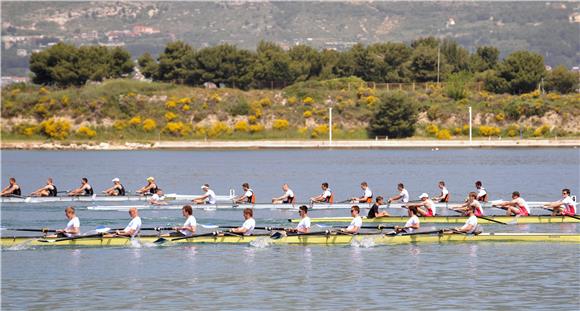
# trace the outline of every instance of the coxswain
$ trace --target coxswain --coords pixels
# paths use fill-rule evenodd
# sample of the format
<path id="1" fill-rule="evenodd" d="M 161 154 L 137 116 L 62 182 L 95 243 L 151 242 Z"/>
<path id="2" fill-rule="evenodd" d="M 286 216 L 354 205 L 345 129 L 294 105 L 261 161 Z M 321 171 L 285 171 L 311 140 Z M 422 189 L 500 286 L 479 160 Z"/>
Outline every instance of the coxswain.
<path id="1" fill-rule="evenodd" d="M 355 205 L 353 205 L 350 211 L 353 218 L 351 222 L 348 227 L 344 229 L 344 228 L 339 231 L 352 234 L 357 234 L 361 228 L 363 223 L 362 219 L 360 215 L 360 210 L 359 206 Z"/>
<path id="2" fill-rule="evenodd" d="M 11 177 L 9 179 L 9 185 L 2 190 L 2 192 L 0 192 L 0 196 L 5 197 L 16 196 L 18 197 L 22 195 L 20 186 L 17 184 L 15 178 Z"/>
<path id="3" fill-rule="evenodd" d="M 163 193 L 162 189 L 157 188 L 156 192 L 148 199 L 148 203 L 151 205 L 167 205 L 167 202 L 164 201 L 165 198 Z"/>
<path id="4" fill-rule="evenodd" d="M 149 177 L 145 180 L 147 180 L 147 185 L 143 187 L 136 191 L 138 194 L 145 195 L 152 195 L 156 193 L 159 188 L 156 183 L 154 177 Z"/>
<path id="5" fill-rule="evenodd" d="M 183 237 L 188 236 L 192 236 L 196 231 L 197 223 L 195 217 L 191 214 L 193 214 L 193 209 L 191 205 L 186 205 L 182 207 L 182 216 L 186 219 L 185 223 L 181 226 L 171 228 L 176 231 L 162 236 Z"/>
<path id="6" fill-rule="evenodd" d="M 434 201 L 437 202 L 441 203 L 445 203 L 449 202 L 450 196 L 449 198 L 449 193 L 448 189 L 447 189 L 444 181 L 439 181 L 438 186 L 441 191 L 440 195 L 433 198 Z"/>
<path id="7" fill-rule="evenodd" d="M 403 227 L 397 226 L 395 226 L 395 231 L 393 232 L 397 234 L 402 233 L 411 233 L 415 231 L 416 230 L 420 229 L 420 221 L 417 215 L 417 208 L 413 207 L 409 207 L 411 208 L 408 208 L 408 214 L 409 218 Z"/>
<path id="8" fill-rule="evenodd" d="M 50 197 L 56 197 L 58 193 L 56 186 L 53 184 L 53 180 L 52 178 L 48 178 L 45 186 L 42 187 L 38 189 L 31 193 L 31 196 Z"/>
<path id="9" fill-rule="evenodd" d="M 387 217 L 391 216 L 385 211 L 386 212 L 379 212 L 379 207 L 383 205 L 384 205 L 384 198 L 381 196 L 377 196 L 376 201 L 371 208 L 367 216 L 368 219 L 376 218 L 381 217 Z"/>
<path id="10" fill-rule="evenodd" d="M 119 236 L 134 237 L 139 234 L 142 224 L 141 218 L 139 217 L 137 208 L 133 207 L 129 209 L 129 214 L 131 218 L 131 220 L 127 226 L 122 230 L 118 230 L 115 232 L 115 236 Z"/>
<path id="11" fill-rule="evenodd" d="M 234 228 L 229 230 L 229 232 L 242 234 L 246 236 L 252 235 L 253 232 L 255 227 L 256 223 L 253 217 L 253 210 L 250 208 L 245 208 L 243 211 L 243 215 L 245 220 L 241 227 Z"/>
<path id="12" fill-rule="evenodd" d="M 234 199 L 234 203 L 243 203 L 254 204 L 256 200 L 254 191 L 251 189 L 248 183 L 243 183 L 242 186 L 243 190 L 243 194 L 235 198 Z"/>
<path id="13" fill-rule="evenodd" d="M 454 210 L 463 212 L 464 217 L 465 216 L 469 216 L 469 210 L 472 206 L 475 210 L 474 213 L 476 217 L 483 217 L 484 215 L 483 209 L 481 204 L 477 199 L 477 193 L 475 192 L 470 192 L 468 196 L 467 202 L 463 204 L 457 208 L 453 209 Z"/>
<path id="14" fill-rule="evenodd" d="M 514 191 L 512 194 L 512 201 L 505 201 L 499 203 L 495 206 L 506 210 L 506 215 L 509 216 L 515 215 L 524 216 L 530 216 L 530 209 L 527 203 L 520 195 L 519 191 Z"/>
<path id="15" fill-rule="evenodd" d="M 311 203 L 327 203 L 332 204 L 334 196 L 332 191 L 329 188 L 329 183 L 325 182 L 321 184 L 321 188 L 324 192 L 320 195 L 310 198 Z"/>
<path id="16" fill-rule="evenodd" d="M 363 191 L 363 195 L 360 197 L 352 197 L 350 201 L 352 203 L 368 203 L 368 204 L 372 203 L 373 194 L 371 190 L 368 186 L 367 182 L 363 181 L 364 182 L 361 182 L 360 186 Z"/>
<path id="17" fill-rule="evenodd" d="M 399 183 L 397 187 L 399 194 L 389 198 L 388 201 L 388 203 L 390 203 L 397 200 L 400 200 L 400 202 L 405 203 L 409 202 L 409 194 L 407 190 L 405 188 L 403 183 Z"/>
<path id="18" fill-rule="evenodd" d="M 476 234 L 480 232 L 482 231 L 478 228 L 478 220 L 476 214 L 475 216 L 475 212 L 476 210 L 475 205 L 469 205 L 467 208 L 468 218 L 465 223 L 462 227 L 457 227 L 452 230 L 456 233 Z"/>
<path id="19" fill-rule="evenodd" d="M 554 216 L 558 215 L 565 216 L 572 216 L 576 215 L 576 203 L 570 195 L 570 189 L 562 189 L 562 198 L 561 200 L 544 205 L 546 207 L 552 210 L 552 215 Z"/>
<path id="20" fill-rule="evenodd" d="M 289 232 L 302 233 L 309 233 L 310 231 L 311 225 L 311 221 L 309 216 L 308 215 L 308 209 L 306 205 L 301 205 L 303 206 L 300 206 L 298 211 L 300 216 L 300 221 L 296 227 L 297 228 L 286 229 L 285 231 Z"/>
<path id="21" fill-rule="evenodd" d="M 205 184 L 201 186 L 201 189 L 205 194 L 192 200 L 193 204 L 216 204 L 216 196 L 214 191 L 210 189 L 210 188 L 209 184 Z"/>
<path id="22" fill-rule="evenodd" d="M 80 223 L 79 219 L 76 215 L 74 207 L 70 206 L 65 209 L 65 216 L 69 221 L 64 229 L 60 230 L 57 230 L 55 235 L 47 236 L 54 238 L 71 237 L 80 236 Z"/>
<path id="23" fill-rule="evenodd" d="M 477 200 L 481 202 L 487 202 L 488 200 L 488 195 L 485 189 L 482 185 L 482 182 L 480 181 L 476 181 L 475 185 L 477 192 L 476 190 L 477 196 Z"/>
<path id="24" fill-rule="evenodd" d="M 83 177 L 81 180 L 81 184 L 80 187 L 73 190 L 68 193 L 69 196 L 91 196 L 94 194 L 92 186 L 89 183 L 87 178 Z"/>
<path id="25" fill-rule="evenodd" d="M 295 196 L 293 191 L 288 187 L 290 186 L 286 183 L 282 185 L 282 189 L 284 193 L 281 197 L 272 198 L 272 204 L 293 204 L 295 200 Z"/>
<path id="26" fill-rule="evenodd" d="M 125 196 L 126 192 L 124 187 L 121 183 L 119 178 L 113 178 L 112 181 L 114 185 L 112 187 L 105 190 L 102 192 L 110 196 Z"/>
<path id="27" fill-rule="evenodd" d="M 412 208 L 412 207 L 416 208 L 416 211 L 419 216 L 428 217 L 432 217 L 436 215 L 436 210 L 435 203 L 430 199 L 428 194 L 426 193 L 422 193 L 419 197 L 420 198 L 421 202 L 413 204 L 408 204 L 407 206 L 408 208 Z"/>

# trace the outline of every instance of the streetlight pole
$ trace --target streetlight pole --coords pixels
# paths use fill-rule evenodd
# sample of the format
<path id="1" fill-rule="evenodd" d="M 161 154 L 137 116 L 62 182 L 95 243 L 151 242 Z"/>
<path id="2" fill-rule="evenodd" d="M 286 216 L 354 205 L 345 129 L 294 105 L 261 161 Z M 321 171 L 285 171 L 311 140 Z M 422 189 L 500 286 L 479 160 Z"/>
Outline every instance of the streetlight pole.
<path id="1" fill-rule="evenodd" d="M 329 110 L 329 145 L 332 145 L 332 107 L 330 107 Z"/>
<path id="2" fill-rule="evenodd" d="M 469 106 L 469 140 L 470 146 L 472 143 L 472 108 L 473 107 Z"/>

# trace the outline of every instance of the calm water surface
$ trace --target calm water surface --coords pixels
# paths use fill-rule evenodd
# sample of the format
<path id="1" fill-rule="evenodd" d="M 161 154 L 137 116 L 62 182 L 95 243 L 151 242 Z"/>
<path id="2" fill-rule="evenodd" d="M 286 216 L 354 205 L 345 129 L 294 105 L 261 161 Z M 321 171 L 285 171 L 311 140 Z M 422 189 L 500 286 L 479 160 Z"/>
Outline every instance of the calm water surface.
<path id="1" fill-rule="evenodd" d="M 98 309 L 266 309 L 432 309 L 484 309 L 488 310 L 533 309 L 577 310 L 580 306 L 580 245 L 560 244 L 481 244 L 414 245 L 363 247 L 329 247 L 218 245 L 165 247 L 140 245 L 130 248 L 88 249 L 31 249 L 2 251 L 2 310 L 49 309 L 93 310 Z M 512 190 L 519 190 L 527 200 L 556 200 L 562 187 L 568 187 L 578 194 L 580 158 L 579 149 L 463 149 L 435 151 L 428 150 L 180 151 L 88 152 L 2 151 L 2 185 L 9 176 L 15 176 L 26 192 L 40 186 L 46 177 L 53 176 L 61 190 L 73 188 L 81 177 L 88 176 L 96 190 L 108 187 L 112 178 L 120 176 L 128 190 L 140 187 L 145 177 L 153 174 L 167 192 L 198 193 L 199 185 L 208 181 L 221 194 L 234 187 L 239 193 L 241 182 L 250 182 L 261 203 L 279 195 L 282 182 L 289 182 L 300 200 L 318 193 L 320 182 L 328 181 L 337 194 L 337 199 L 359 194 L 358 182 L 366 180 L 377 194 L 395 194 L 396 182 L 404 182 L 413 197 L 425 192 L 436 193 L 436 182 L 442 178 L 447 182 L 454 198 L 462 197 L 472 189 L 474 180 L 482 180 L 493 198 L 508 198 Z M 62 206 L 24 205 L 5 205 L 1 207 L 2 227 L 62 227 L 65 223 Z M 77 205 L 84 232 L 98 225 L 123 226 L 129 221 L 126 212 L 94 212 Z M 579 232 L 578 226 L 573 224 L 550 225 L 486 226 L 486 231 L 541 232 Z M 241 211 L 194 211 L 199 223 L 237 224 L 241 222 Z M 142 211 L 144 226 L 175 224 L 182 221 L 178 211 Z M 259 224 L 285 224 L 284 219 L 297 216 L 292 212 L 261 210 L 255 213 Z M 342 216 L 348 211 L 316 211 L 313 216 Z"/>

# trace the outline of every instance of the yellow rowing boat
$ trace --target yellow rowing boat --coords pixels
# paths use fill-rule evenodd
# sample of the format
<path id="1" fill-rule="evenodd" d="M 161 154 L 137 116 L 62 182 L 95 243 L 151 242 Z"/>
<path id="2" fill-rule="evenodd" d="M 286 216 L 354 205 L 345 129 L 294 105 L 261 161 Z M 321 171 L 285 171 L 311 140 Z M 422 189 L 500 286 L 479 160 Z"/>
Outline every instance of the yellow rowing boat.
<path id="1" fill-rule="evenodd" d="M 478 218 L 478 224 L 496 224 L 498 223 L 490 220 L 493 220 L 505 223 L 520 224 L 538 224 L 561 223 L 580 223 L 580 219 L 567 216 L 523 216 L 519 217 L 503 216 L 487 216 L 484 218 Z M 436 216 L 434 217 L 420 217 L 421 223 L 449 223 L 453 224 L 458 223 L 465 223 L 468 217 L 456 216 Z M 363 222 L 368 223 L 405 223 L 409 217 L 395 216 L 389 217 L 382 217 L 370 219 L 363 217 Z M 352 217 L 324 217 L 322 218 L 311 218 L 311 222 L 320 223 L 332 223 L 351 222 Z M 289 222 L 298 223 L 301 219 L 288 219 Z"/>
<path id="2" fill-rule="evenodd" d="M 382 234 L 370 234 L 348 235 L 333 233 L 328 234 L 322 233 L 321 234 L 299 235 L 286 236 L 275 240 L 268 235 L 238 236 L 203 236 L 171 241 L 173 238 L 166 238 L 165 244 L 174 245 L 197 244 L 247 244 L 258 241 L 269 244 L 304 245 L 348 245 L 359 242 L 365 242 L 377 245 L 383 245 L 417 243 L 494 242 L 532 242 L 549 243 L 553 242 L 564 243 L 580 243 L 580 234 L 572 233 L 484 233 L 477 235 L 453 234 L 440 234 L 434 233 L 430 234 L 402 235 L 393 236 Z M 29 247 L 110 247 L 128 247 L 141 244 L 153 244 L 159 236 L 143 236 L 132 239 L 124 237 L 93 237 L 70 240 L 45 239 L 38 237 L 4 237 L 0 238 L 2 248 Z"/>

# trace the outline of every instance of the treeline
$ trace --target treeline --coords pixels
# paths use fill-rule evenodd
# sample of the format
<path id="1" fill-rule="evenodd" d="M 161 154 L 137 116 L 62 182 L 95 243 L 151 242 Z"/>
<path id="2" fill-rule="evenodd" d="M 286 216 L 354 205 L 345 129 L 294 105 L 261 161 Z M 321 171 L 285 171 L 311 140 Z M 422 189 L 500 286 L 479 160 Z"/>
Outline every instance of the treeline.
<path id="1" fill-rule="evenodd" d="M 549 72 L 545 70 L 543 57 L 535 52 L 521 51 L 510 54 L 503 60 L 499 60 L 500 50 L 491 46 L 481 46 L 473 54 L 453 40 L 429 37 L 416 40 L 410 44 L 386 42 L 365 46 L 360 43 L 345 51 L 319 50 L 303 45 L 295 46 L 286 51 L 275 43 L 263 41 L 259 43 L 255 52 L 242 49 L 226 44 L 200 49 L 196 49 L 181 41 L 169 42 L 157 59 L 146 53 L 138 58 L 139 69 L 145 77 L 158 81 L 198 86 L 208 82 L 240 89 L 278 87 L 308 80 L 323 80 L 354 76 L 369 82 L 384 83 L 434 82 L 438 81 L 482 81 L 486 90 L 491 92 L 519 94 L 529 92 L 541 87 L 548 91 L 564 93 L 573 92 L 578 86 L 578 75 L 560 66 Z M 118 77 L 129 72 L 126 51 L 119 48 L 87 47 L 76 48 L 65 44 L 58 44 L 42 52 L 32 55 L 30 68 L 35 75 L 34 82 L 44 84 L 73 85 L 83 84 L 88 80 L 99 80 Z"/>

